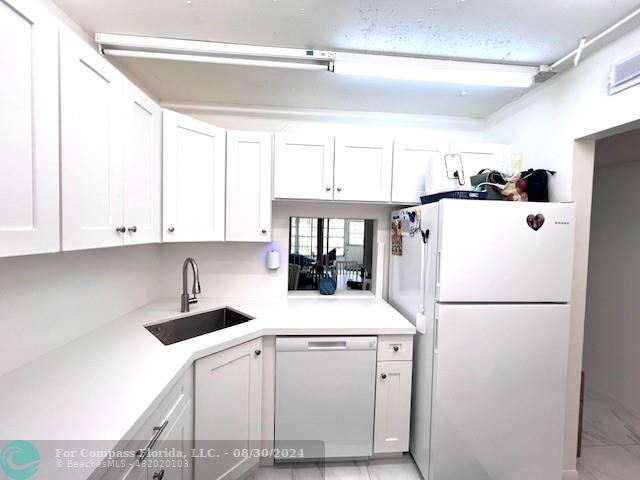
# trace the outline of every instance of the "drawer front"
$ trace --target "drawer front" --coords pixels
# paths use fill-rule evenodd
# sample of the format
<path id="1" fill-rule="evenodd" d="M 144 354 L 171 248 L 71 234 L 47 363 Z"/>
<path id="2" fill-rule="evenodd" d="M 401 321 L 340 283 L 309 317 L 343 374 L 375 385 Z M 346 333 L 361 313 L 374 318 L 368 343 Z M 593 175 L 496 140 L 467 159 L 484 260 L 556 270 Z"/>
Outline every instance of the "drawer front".
<path id="1" fill-rule="evenodd" d="M 141 451 L 149 446 L 155 437 L 154 445 L 158 445 L 172 429 L 174 423 L 187 404 L 192 405 L 194 386 L 194 377 L 193 368 L 190 368 L 174 385 L 162 399 L 159 405 L 150 413 L 145 413 L 146 419 L 142 427 L 134 434 L 123 438 L 115 448 L 124 451 Z M 100 480 L 136 480 L 145 478 L 144 469 L 136 466 L 131 469 L 112 468 L 100 473 L 96 470 L 91 478 L 100 478 Z"/>
<path id="2" fill-rule="evenodd" d="M 409 335 L 389 335 L 385 336 L 378 336 L 378 342 L 377 361 L 406 361 L 412 359 L 413 347 L 413 336 Z"/>
<path id="3" fill-rule="evenodd" d="M 193 390 L 194 374 L 191 367 L 175 384 L 170 391 L 161 401 L 160 405 L 153 411 L 140 429 L 130 438 L 136 440 L 150 440 L 156 432 L 154 429 L 159 426 L 175 412 L 179 413 L 187 402 L 193 397 Z"/>

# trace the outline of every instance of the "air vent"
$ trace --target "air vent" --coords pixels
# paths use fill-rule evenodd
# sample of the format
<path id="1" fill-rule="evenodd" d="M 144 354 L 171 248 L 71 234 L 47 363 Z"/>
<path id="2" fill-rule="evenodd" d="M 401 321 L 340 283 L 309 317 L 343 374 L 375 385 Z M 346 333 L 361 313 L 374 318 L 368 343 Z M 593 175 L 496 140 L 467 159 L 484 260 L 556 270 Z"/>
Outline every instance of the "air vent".
<path id="1" fill-rule="evenodd" d="M 638 54 L 612 67 L 610 72 L 609 83 L 609 94 L 613 95 L 619 92 L 632 87 L 640 83 L 640 54 Z"/>

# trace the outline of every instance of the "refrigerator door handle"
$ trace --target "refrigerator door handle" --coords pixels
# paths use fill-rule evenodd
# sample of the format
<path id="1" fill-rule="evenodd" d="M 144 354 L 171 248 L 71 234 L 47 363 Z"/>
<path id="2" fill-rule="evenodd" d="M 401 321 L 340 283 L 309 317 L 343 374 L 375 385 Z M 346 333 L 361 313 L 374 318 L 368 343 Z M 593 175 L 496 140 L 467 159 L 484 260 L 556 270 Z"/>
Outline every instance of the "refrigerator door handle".
<path id="1" fill-rule="evenodd" d="M 420 294 L 419 313 L 424 315 L 425 311 L 425 251 L 427 247 L 423 245 L 421 249 L 420 268 Z"/>

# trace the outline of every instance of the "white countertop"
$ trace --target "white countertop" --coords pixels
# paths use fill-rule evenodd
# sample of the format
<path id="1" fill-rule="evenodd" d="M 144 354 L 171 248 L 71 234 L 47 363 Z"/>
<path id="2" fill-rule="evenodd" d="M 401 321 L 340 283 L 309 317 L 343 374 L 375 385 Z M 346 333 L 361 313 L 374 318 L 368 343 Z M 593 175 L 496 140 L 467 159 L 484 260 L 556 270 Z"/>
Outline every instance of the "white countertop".
<path id="1" fill-rule="evenodd" d="M 0 439 L 65 440 L 106 440 L 115 442 L 135 432 L 147 409 L 168 390 L 169 385 L 189 368 L 194 360 L 261 336 L 274 335 L 348 335 L 415 334 L 415 327 L 385 302 L 370 296 L 340 296 L 332 297 L 311 296 L 290 298 L 284 303 L 270 305 L 248 302 L 225 302 L 215 299 L 200 299 L 199 303 L 192 306 L 191 313 L 203 312 L 228 305 L 255 318 L 249 322 L 171 345 L 165 346 L 142 326 L 181 317 L 178 298 L 154 302 L 103 326 L 27 364 L 0 377 Z"/>

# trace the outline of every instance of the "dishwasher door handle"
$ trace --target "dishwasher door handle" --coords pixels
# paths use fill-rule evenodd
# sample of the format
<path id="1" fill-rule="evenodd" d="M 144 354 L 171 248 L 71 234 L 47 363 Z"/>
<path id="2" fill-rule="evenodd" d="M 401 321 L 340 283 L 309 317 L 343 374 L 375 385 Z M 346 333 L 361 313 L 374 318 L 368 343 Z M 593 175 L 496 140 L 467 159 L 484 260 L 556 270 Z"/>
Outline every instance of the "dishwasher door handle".
<path id="1" fill-rule="evenodd" d="M 347 341 L 309 341 L 307 344 L 307 350 L 347 350 Z"/>

